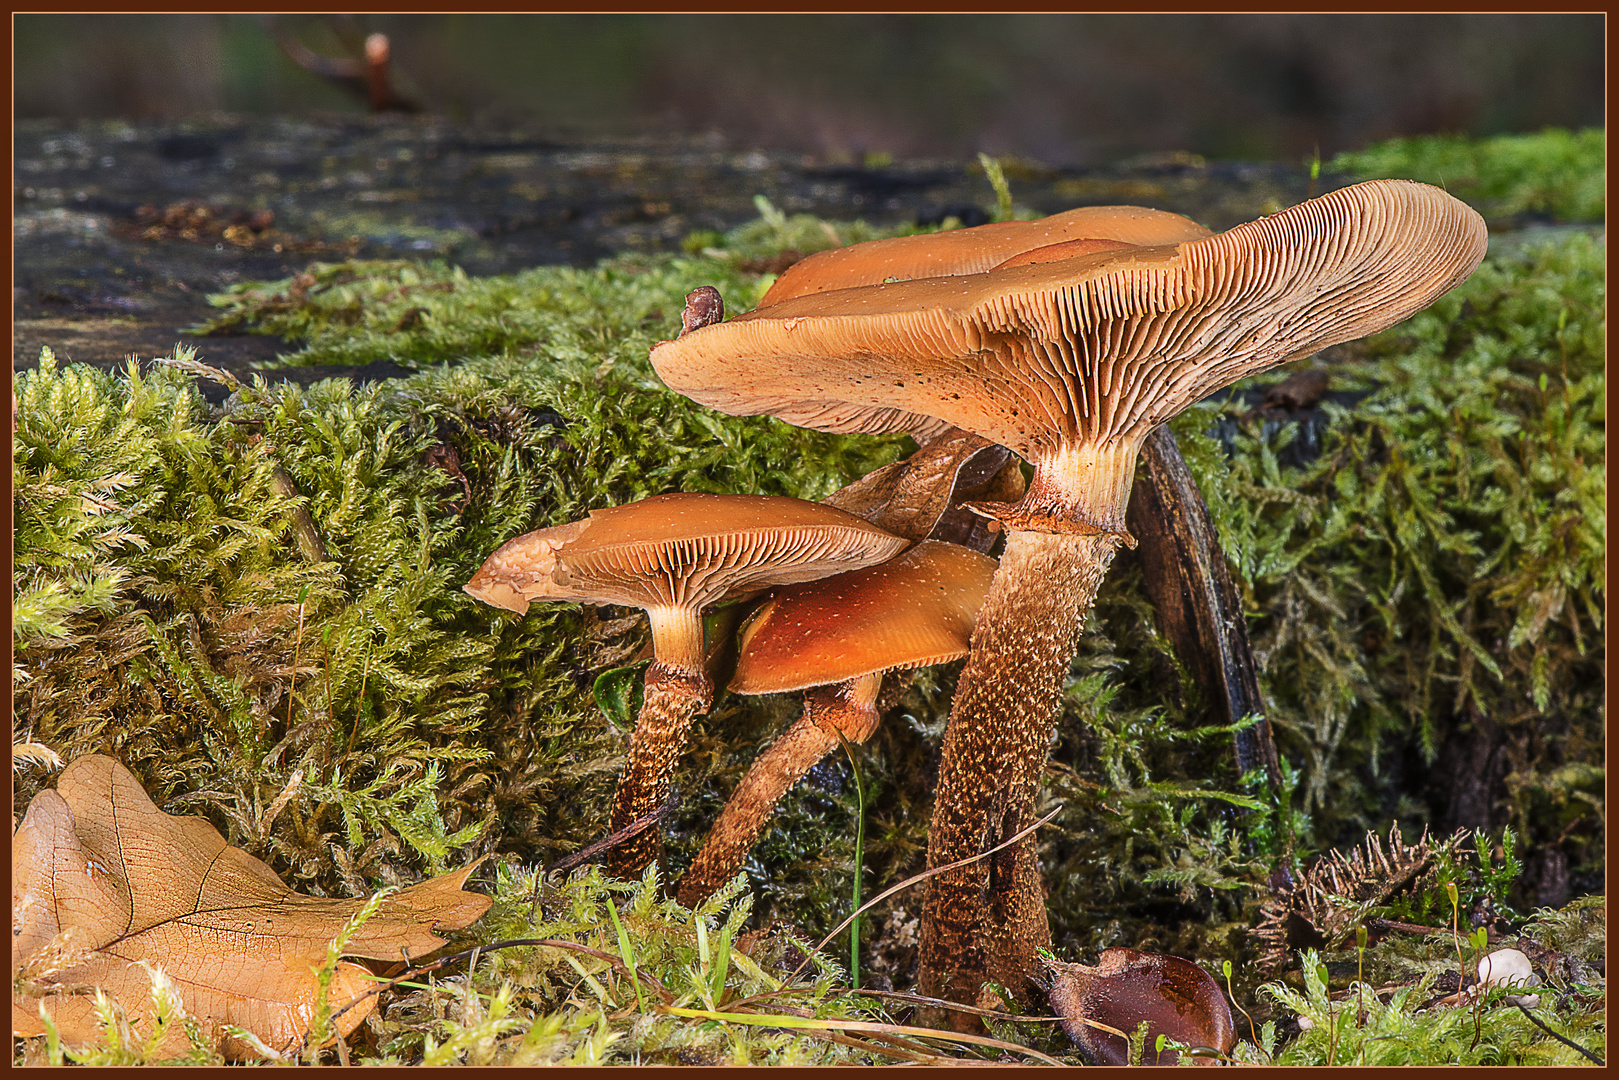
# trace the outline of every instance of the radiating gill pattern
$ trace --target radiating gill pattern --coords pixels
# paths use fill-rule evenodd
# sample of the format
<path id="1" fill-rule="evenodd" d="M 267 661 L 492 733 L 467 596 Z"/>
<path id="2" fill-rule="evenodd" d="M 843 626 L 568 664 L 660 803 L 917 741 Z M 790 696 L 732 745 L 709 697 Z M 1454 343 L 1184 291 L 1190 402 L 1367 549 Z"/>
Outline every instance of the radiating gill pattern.
<path id="1" fill-rule="evenodd" d="M 997 426 L 1033 439 L 1013 448 L 1037 456 L 1057 443 L 1139 436 L 1195 401 L 1239 379 L 1340 342 L 1380 331 L 1427 306 L 1471 273 L 1482 257 L 1486 241 L 1482 223 L 1466 207 L 1433 188 L 1403 182 L 1385 182 L 1349 188 L 1211 238 L 1181 244 L 1175 257 L 1152 266 L 1123 269 L 1049 290 L 1003 294 L 958 317 L 983 329 L 982 380 L 1016 382 L 1019 388 L 994 397 Z M 1050 432 L 1038 434 L 1013 419 L 1012 407 L 1039 405 Z"/>
<path id="2" fill-rule="evenodd" d="M 840 402 L 827 402 L 823 400 L 786 403 L 771 408 L 770 414 L 788 423 L 817 430 L 838 433 L 864 433 L 869 434 L 902 433 L 911 434 L 919 445 L 943 434 L 953 426 L 948 421 L 923 414 L 890 407 L 870 407 Z"/>
<path id="3" fill-rule="evenodd" d="M 801 297 L 791 318 L 747 315 L 657 347 L 651 360 L 673 389 L 729 413 L 771 413 L 801 425 L 842 432 L 918 430 L 918 416 L 933 417 L 1009 447 L 1035 463 L 1065 446 L 1144 438 L 1148 430 L 1224 385 L 1337 343 L 1381 330 L 1421 310 L 1472 272 L 1484 255 L 1488 235 L 1478 214 L 1437 188 L 1405 181 L 1376 181 L 1346 188 L 1219 235 L 1183 243 L 888 287 L 841 290 L 825 314 L 815 314 Z"/>
<path id="4" fill-rule="evenodd" d="M 701 607 L 755 592 L 771 584 L 812 580 L 847 568 L 856 552 L 891 556 L 905 546 L 905 540 L 845 526 L 819 526 L 758 533 L 733 533 L 658 543 L 628 543 L 581 553 L 562 553 L 556 578 L 565 584 L 568 577 L 590 578 L 603 598 L 639 606 L 654 602 L 667 606 Z"/>

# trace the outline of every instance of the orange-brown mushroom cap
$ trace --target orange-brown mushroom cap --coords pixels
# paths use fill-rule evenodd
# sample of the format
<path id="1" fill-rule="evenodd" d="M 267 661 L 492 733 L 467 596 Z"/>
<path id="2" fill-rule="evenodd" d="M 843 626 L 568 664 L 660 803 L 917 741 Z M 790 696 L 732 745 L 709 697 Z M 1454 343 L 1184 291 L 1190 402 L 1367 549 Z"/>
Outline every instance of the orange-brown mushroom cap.
<path id="1" fill-rule="evenodd" d="M 1037 465 L 1029 499 L 1049 501 L 1056 512 L 1119 532 L 1136 448 L 1149 430 L 1205 395 L 1250 374 L 1392 325 L 1431 303 L 1470 274 L 1485 254 L 1487 235 L 1480 215 L 1435 186 L 1386 179 L 1345 188 L 1218 235 L 1162 246 L 1130 248 L 973 274 L 910 280 L 801 295 L 656 346 L 651 363 L 670 388 L 733 415 L 769 413 L 795 424 L 832 431 L 905 430 L 931 416 L 1005 445 Z M 1046 490 L 1042 468 L 1094 489 L 1096 505 L 1075 510 L 1067 496 Z M 1095 447 L 1125 445 L 1118 460 L 1098 458 Z"/>
<path id="2" fill-rule="evenodd" d="M 532 601 L 570 601 L 643 607 L 703 607 L 779 584 L 802 582 L 887 560 L 905 547 L 906 541 L 842 510 L 812 502 L 777 496 L 675 493 L 590 512 L 586 519 L 525 534 L 504 544 L 491 555 L 464 588 L 476 598 L 523 614 Z"/>
<path id="3" fill-rule="evenodd" d="M 809 583 L 779 588 L 745 625 L 740 639 L 738 667 L 730 688 L 741 694 L 764 694 L 844 682 L 874 673 L 946 662 L 966 655 L 977 612 L 986 596 L 997 565 L 993 558 L 952 544 L 926 540 L 889 562 Z"/>
<path id="4" fill-rule="evenodd" d="M 924 235 L 871 241 L 816 253 L 788 268 L 768 290 L 759 307 L 767 307 L 798 296 L 888 281 L 984 272 L 1027 250 L 1079 239 L 1111 241 L 1127 245 L 1158 246 L 1211 235 L 1209 230 L 1178 214 L 1132 206 L 1081 207 L 1034 221 L 996 223 Z"/>

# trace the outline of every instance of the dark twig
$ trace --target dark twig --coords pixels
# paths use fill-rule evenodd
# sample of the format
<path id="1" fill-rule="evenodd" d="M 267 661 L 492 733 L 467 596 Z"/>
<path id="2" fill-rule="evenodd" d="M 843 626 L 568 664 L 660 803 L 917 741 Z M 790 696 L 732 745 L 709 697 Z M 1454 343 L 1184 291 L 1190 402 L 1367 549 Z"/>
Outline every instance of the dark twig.
<path id="1" fill-rule="evenodd" d="M 679 806 L 680 800 L 678 791 L 671 791 L 670 797 L 660 808 L 573 854 L 564 857 L 545 869 L 542 873 L 547 874 L 567 870 L 639 834 L 665 818 Z"/>
<path id="2" fill-rule="evenodd" d="M 1448 933 L 1448 929 L 1438 928 L 1373 917 L 1365 920 L 1369 929 L 1390 930 L 1428 936 Z"/>
<path id="3" fill-rule="evenodd" d="M 1063 1018 L 1055 1016 L 1039 1016 L 1009 1013 L 1002 1011 L 970 1006 L 941 999 L 911 993 L 858 988 L 847 991 L 852 995 L 862 995 L 887 998 L 924 1007 L 944 1009 L 1011 1022 L 1038 1023 L 1058 1022 Z M 768 996 L 763 994 L 747 1000 L 756 1000 Z"/>
<path id="4" fill-rule="evenodd" d="M 391 44 L 384 33 L 372 33 L 365 38 L 358 57 L 329 57 L 314 52 L 284 30 L 273 15 L 263 18 L 268 32 L 292 62 L 332 84 L 365 98 L 372 113 L 388 111 L 422 112 L 421 104 L 401 95 L 393 88 L 390 77 Z"/>
<path id="5" fill-rule="evenodd" d="M 1545 1032 L 1565 1045 L 1575 1050 L 1597 1065 L 1604 1066 L 1606 1061 L 1585 1048 L 1553 1030 L 1530 1011 L 1527 1007 L 1520 1003 L 1514 1003 L 1517 1008 L 1528 1018 Z"/>

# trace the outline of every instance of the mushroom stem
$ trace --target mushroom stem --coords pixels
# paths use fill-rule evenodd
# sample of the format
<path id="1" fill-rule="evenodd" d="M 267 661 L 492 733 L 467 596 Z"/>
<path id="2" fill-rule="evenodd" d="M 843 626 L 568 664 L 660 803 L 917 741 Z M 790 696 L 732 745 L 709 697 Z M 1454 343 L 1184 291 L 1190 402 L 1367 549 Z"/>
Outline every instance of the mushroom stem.
<path id="1" fill-rule="evenodd" d="M 713 693 L 713 683 L 702 673 L 700 658 L 696 673 L 673 668 L 657 660 L 648 669 L 645 681 L 644 702 L 631 737 L 628 759 L 613 801 L 608 831 L 618 831 L 657 809 L 667 800 L 676 764 L 683 752 L 692 721 L 709 707 Z M 662 859 L 662 836 L 658 829 L 647 829 L 612 850 L 608 860 L 610 873 L 621 878 L 638 877 L 652 861 Z"/>
<path id="2" fill-rule="evenodd" d="M 1135 545 L 1126 528 L 1125 515 L 1143 437 L 1131 437 L 1063 444 L 1043 454 L 1031 454 L 1029 458 L 1034 467 L 1033 478 L 1022 500 L 1013 505 L 969 504 L 972 508 L 995 518 L 1008 528 L 1042 532 L 1117 533 L 1129 547 Z"/>
<path id="3" fill-rule="evenodd" d="M 1088 609 L 1122 539 L 1111 532 L 1093 535 L 1010 530 L 1005 552 L 971 638 L 971 652 L 959 680 L 944 743 L 928 853 L 929 869 L 981 854 L 1029 824 L 1061 703 L 1063 686 Z M 929 878 L 923 902 L 920 985 L 922 994 L 975 1004 L 985 979 L 993 979 L 1026 1003 L 1026 981 L 1036 973 L 1036 949 L 1050 941 L 1033 835 L 994 856 Z"/>
<path id="4" fill-rule="evenodd" d="M 658 661 L 671 671 L 686 673 L 701 673 L 705 668 L 704 629 L 701 611 L 685 606 L 647 607 L 654 654 Z"/>
<path id="5" fill-rule="evenodd" d="M 704 846 L 679 884 L 678 899 L 685 906 L 694 907 L 731 879 L 759 838 L 777 801 L 838 745 L 838 734 L 857 744 L 865 742 L 875 730 L 879 717 L 875 705 L 882 683 L 881 671 L 830 686 L 813 687 L 805 691 L 805 712 L 757 759 L 725 805 Z"/>
<path id="6" fill-rule="evenodd" d="M 712 828 L 708 839 L 680 883 L 677 896 L 681 904 L 693 908 L 732 878 L 758 839 L 777 800 L 838 744 L 836 736 L 822 729 L 806 710 L 752 765 Z"/>
<path id="7" fill-rule="evenodd" d="M 880 719 L 876 705 L 883 683 L 883 672 L 877 671 L 836 684 L 809 688 L 804 691 L 805 713 L 824 730 L 835 736 L 839 734 L 854 744 L 863 744 L 874 732 Z"/>

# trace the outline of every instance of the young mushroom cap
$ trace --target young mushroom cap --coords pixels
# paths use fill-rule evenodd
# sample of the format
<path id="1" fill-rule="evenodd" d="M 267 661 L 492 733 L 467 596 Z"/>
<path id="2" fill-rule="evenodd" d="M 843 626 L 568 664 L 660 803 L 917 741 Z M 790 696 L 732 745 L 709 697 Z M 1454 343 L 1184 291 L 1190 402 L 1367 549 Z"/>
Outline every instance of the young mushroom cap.
<path id="1" fill-rule="evenodd" d="M 643 607 L 703 607 L 782 584 L 801 582 L 887 559 L 902 549 L 906 542 L 845 511 L 822 504 L 777 496 L 675 493 L 590 512 L 586 519 L 525 534 L 504 544 L 490 556 L 464 589 L 475 598 L 523 614 L 533 601 L 570 601 Z"/>
<path id="2" fill-rule="evenodd" d="M 911 431 L 933 417 L 1007 446 L 1036 465 L 1036 480 L 1012 524 L 1040 529 L 1039 518 L 1120 533 L 1137 448 L 1149 430 L 1207 394 L 1250 374 L 1391 325 L 1426 306 L 1467 276 L 1483 257 L 1487 239 L 1482 219 L 1464 204 L 1435 187 L 1406 181 L 1373 181 L 1340 190 L 1218 235 L 1166 245 L 1133 247 L 976 273 L 901 281 L 799 295 L 656 346 L 650 360 L 670 388 L 731 414 L 771 414 L 796 424 L 832 431 Z"/>
<path id="3" fill-rule="evenodd" d="M 952 544 L 926 540 L 888 562 L 806 584 L 781 587 L 754 614 L 741 632 L 738 666 L 729 688 L 739 694 L 766 694 L 844 682 L 874 673 L 942 663 L 966 656 L 976 614 L 987 593 L 997 565 L 992 557 Z"/>
<path id="4" fill-rule="evenodd" d="M 1209 230 L 1178 214 L 1132 206 L 1080 207 L 1033 221 L 1003 222 L 918 236 L 877 240 L 819 252 L 794 264 L 779 277 L 760 302 L 762 308 L 799 296 L 899 279 L 982 273 L 1027 250 L 1075 240 L 1110 241 L 1127 245 L 1164 245 L 1209 235 Z"/>

